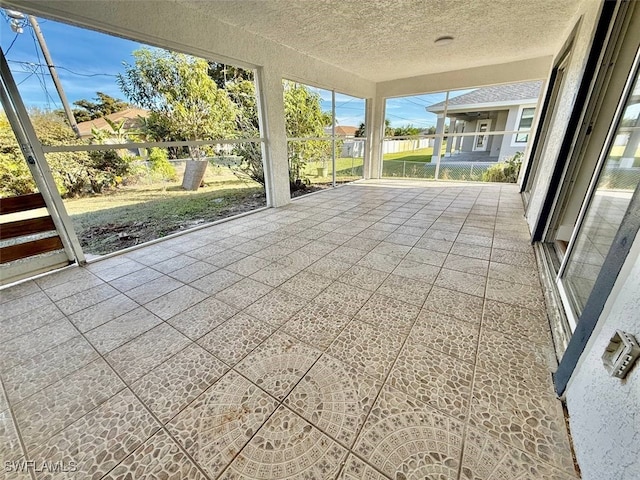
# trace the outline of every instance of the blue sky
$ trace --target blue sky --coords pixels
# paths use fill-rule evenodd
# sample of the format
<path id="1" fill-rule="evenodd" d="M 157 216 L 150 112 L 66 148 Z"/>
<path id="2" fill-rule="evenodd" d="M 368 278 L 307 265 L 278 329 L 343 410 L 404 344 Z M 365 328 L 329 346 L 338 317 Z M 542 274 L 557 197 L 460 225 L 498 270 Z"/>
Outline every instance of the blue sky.
<path id="1" fill-rule="evenodd" d="M 115 76 L 123 71 L 123 62 L 131 62 L 131 52 L 141 47 L 140 43 L 43 19 L 38 19 L 63 87 L 70 103 L 80 99 L 94 99 L 97 90 L 118 98 L 124 98 L 115 81 Z M 0 43 L 8 60 L 23 99 L 27 106 L 45 109 L 61 109 L 61 103 L 47 69 L 30 25 L 24 26 L 24 33 L 17 35 L 12 31 L 4 14 L 0 19 Z M 425 128 L 435 125 L 435 115 L 426 112 L 424 107 L 444 100 L 444 94 L 431 94 L 387 100 L 386 115 L 393 127 L 411 124 L 416 127 Z M 337 124 L 357 126 L 364 121 L 365 103 L 363 99 L 336 93 L 336 112 Z M 321 95 L 323 110 L 331 111 L 331 91 L 314 88 Z"/>

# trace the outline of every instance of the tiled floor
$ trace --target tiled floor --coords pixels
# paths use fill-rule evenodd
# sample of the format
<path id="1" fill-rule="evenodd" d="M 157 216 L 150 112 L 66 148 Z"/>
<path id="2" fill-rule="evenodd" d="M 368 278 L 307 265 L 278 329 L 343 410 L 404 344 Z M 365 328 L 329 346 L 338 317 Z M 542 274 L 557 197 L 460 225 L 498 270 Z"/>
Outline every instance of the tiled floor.
<path id="1" fill-rule="evenodd" d="M 550 376 L 553 358 L 542 292 L 516 186 L 379 181 L 354 184 L 300 199 L 286 208 L 267 210 L 80 268 L 72 268 L 2 292 L 0 354 L 0 462 L 0 478 L 273 479 L 436 479 L 491 480 L 576 478 L 561 406 L 554 396 Z M 23 460 L 35 461 L 28 474 L 12 471 Z M 76 471 L 49 473 L 51 467 Z"/>

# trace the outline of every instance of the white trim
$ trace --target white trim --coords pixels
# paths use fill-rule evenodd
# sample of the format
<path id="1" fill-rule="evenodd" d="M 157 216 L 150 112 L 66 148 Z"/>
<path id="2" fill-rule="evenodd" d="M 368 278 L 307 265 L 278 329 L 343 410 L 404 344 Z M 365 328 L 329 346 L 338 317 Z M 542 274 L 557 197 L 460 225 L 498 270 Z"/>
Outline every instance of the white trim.
<path id="1" fill-rule="evenodd" d="M 562 282 L 562 278 L 556 277 L 556 284 L 561 300 L 562 306 L 568 322 L 572 335 L 575 330 L 577 324 L 577 320 L 575 316 L 575 313 L 572 307 L 572 303 L 569 298 Z"/>
<path id="2" fill-rule="evenodd" d="M 476 129 L 473 144 L 472 151 L 476 152 L 477 151 L 487 151 L 488 145 L 488 139 L 492 123 L 492 119 L 483 119 L 481 120 L 477 120 L 476 125 Z M 482 148 L 477 146 L 478 137 L 487 137 L 484 142 Z M 483 132 L 479 136 L 481 125 L 486 124 L 487 130 Z"/>
<path id="3" fill-rule="evenodd" d="M 513 128 L 517 133 L 512 135 L 511 142 L 511 147 L 526 146 L 528 143 L 531 135 L 532 129 L 536 120 L 536 114 L 537 104 L 523 104 L 519 106 L 516 118 L 516 121 Z M 533 108 L 534 110 L 532 121 L 532 127 L 528 129 L 519 129 L 520 124 L 524 110 L 524 109 Z M 527 134 L 527 140 L 524 142 L 518 142 L 516 139 L 519 134 Z"/>
<path id="4" fill-rule="evenodd" d="M 464 104 L 449 106 L 447 109 L 449 113 L 463 113 L 467 111 L 473 111 L 496 110 L 496 107 L 511 107 L 531 104 L 535 105 L 538 100 L 537 98 L 530 98 L 516 101 L 515 100 L 490 102 L 473 104 Z M 432 107 L 425 107 L 426 110 L 433 113 L 443 112 L 445 108 L 433 110 L 428 109 Z"/>

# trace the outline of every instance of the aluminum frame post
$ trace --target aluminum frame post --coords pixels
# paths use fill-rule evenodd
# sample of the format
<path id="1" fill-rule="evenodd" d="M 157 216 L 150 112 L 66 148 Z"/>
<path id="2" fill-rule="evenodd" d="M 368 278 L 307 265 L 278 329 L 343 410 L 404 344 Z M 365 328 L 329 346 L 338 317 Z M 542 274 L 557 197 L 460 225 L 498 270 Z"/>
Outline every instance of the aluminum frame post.
<path id="1" fill-rule="evenodd" d="M 75 230 L 57 188 L 40 142 L 36 134 L 16 85 L 2 49 L 0 49 L 0 76 L 1 80 L 0 97 L 3 106 L 37 186 L 44 199 L 62 242 L 68 259 L 81 265 L 86 264 L 86 259 Z"/>

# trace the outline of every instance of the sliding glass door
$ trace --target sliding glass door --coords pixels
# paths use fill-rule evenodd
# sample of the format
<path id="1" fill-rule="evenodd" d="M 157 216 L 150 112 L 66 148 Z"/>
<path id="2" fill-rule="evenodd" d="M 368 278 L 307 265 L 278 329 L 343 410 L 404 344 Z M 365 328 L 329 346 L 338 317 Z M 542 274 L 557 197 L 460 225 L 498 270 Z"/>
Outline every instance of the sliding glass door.
<path id="1" fill-rule="evenodd" d="M 636 62 L 636 66 L 629 79 L 625 93 L 620 101 L 616 123 L 612 126 L 603 149 L 577 223 L 558 273 L 558 283 L 567 300 L 575 318 L 579 318 L 582 313 L 633 196 L 640 183 L 640 84 Z"/>

